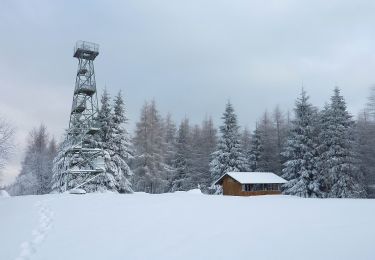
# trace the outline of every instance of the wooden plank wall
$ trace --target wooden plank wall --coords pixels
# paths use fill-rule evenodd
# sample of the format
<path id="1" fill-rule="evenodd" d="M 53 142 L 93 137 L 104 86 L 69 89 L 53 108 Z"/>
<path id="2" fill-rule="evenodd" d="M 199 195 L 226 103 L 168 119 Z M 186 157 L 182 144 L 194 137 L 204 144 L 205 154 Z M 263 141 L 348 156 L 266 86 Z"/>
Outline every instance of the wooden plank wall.
<path id="1" fill-rule="evenodd" d="M 222 183 L 223 187 L 223 193 L 224 195 L 241 196 L 248 196 L 267 195 L 274 195 L 281 194 L 281 192 L 279 191 L 242 191 L 242 185 L 230 177 L 229 176 L 225 176 Z"/>

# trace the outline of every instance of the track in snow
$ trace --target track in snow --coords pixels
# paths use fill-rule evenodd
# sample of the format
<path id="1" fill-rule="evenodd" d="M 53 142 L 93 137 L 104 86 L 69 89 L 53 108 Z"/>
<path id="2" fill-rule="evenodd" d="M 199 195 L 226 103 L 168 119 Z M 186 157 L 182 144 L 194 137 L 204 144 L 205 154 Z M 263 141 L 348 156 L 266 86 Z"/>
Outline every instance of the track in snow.
<path id="1" fill-rule="evenodd" d="M 31 259 L 33 255 L 37 250 L 38 246 L 44 241 L 49 231 L 52 226 L 53 218 L 54 213 L 51 210 L 46 204 L 47 201 L 37 201 L 35 205 L 38 209 L 39 221 L 38 225 L 32 232 L 32 237 L 31 241 L 26 241 L 20 244 L 20 251 L 19 256 L 14 260 L 26 260 Z"/>

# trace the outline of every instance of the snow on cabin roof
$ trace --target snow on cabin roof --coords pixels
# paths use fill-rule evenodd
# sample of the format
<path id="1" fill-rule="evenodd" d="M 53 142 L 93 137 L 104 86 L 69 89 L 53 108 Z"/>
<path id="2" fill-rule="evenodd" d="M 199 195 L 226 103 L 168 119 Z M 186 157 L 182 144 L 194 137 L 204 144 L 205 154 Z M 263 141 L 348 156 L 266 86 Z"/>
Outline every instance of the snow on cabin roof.
<path id="1" fill-rule="evenodd" d="M 227 175 L 239 182 L 241 184 L 269 184 L 273 184 L 286 183 L 287 181 L 273 173 L 269 172 L 228 172 L 219 178 L 215 183 L 216 186 L 216 184 L 220 184 L 223 178 Z"/>

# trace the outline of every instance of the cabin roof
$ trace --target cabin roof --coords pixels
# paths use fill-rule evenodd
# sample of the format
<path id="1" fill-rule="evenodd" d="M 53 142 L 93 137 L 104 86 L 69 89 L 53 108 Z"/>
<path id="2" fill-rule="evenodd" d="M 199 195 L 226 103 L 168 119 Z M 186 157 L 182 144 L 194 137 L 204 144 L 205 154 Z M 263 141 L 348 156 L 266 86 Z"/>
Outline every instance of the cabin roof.
<path id="1" fill-rule="evenodd" d="M 222 176 L 214 183 L 215 185 L 220 184 L 221 184 L 224 177 L 228 175 L 229 176 L 241 184 L 279 184 L 286 183 L 287 181 L 273 173 L 269 172 L 228 172 Z"/>

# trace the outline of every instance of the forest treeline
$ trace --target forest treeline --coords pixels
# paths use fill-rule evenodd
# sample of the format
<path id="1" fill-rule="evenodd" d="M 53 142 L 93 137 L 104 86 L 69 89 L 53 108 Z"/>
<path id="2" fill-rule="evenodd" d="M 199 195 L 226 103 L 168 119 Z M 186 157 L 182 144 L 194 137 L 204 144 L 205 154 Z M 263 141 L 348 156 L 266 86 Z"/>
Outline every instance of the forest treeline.
<path id="1" fill-rule="evenodd" d="M 289 181 L 283 188 L 283 193 L 305 197 L 357 198 L 374 196 L 375 172 L 375 88 L 371 89 L 368 102 L 355 120 L 349 113 L 340 89 L 335 87 L 330 98 L 322 109 L 311 104 L 307 93 L 303 89 L 297 98 L 293 112 L 284 111 L 278 106 L 269 112 L 264 112 L 253 130 L 241 127 L 238 123 L 234 107 L 230 102 L 226 103 L 220 126 L 216 127 L 211 117 L 204 118 L 200 124 L 192 124 L 187 117 L 176 124 L 171 114 L 161 115 L 154 100 L 144 103 L 133 134 L 128 133 L 125 105 L 122 95 L 118 93 L 112 102 L 110 94 L 105 90 L 101 97 L 99 113 L 97 119 L 101 132 L 92 138 L 98 146 L 104 150 L 106 172 L 90 189 L 94 191 L 109 190 L 124 193 L 139 191 L 158 193 L 189 190 L 199 188 L 206 193 L 220 193 L 220 188 L 211 184 L 227 171 L 250 171 L 273 172 Z M 49 137 L 45 127 L 41 126 L 31 132 L 21 172 L 14 183 L 9 189 L 14 195 L 33 194 L 43 194 L 59 190 L 54 167 L 61 156 L 61 146 Z"/>

